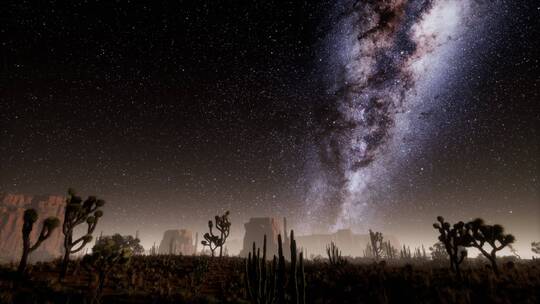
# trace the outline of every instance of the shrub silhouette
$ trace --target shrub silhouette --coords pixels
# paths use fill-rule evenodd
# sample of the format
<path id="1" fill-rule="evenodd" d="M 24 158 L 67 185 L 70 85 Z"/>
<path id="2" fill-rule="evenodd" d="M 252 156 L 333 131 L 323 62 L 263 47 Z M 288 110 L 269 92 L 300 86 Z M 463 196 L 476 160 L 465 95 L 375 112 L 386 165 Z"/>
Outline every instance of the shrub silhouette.
<path id="1" fill-rule="evenodd" d="M 540 242 L 532 242 L 531 245 L 531 249 L 533 253 L 540 254 Z"/>
<path id="2" fill-rule="evenodd" d="M 436 242 L 432 247 L 428 247 L 431 252 L 431 256 L 432 260 L 447 260 L 448 258 L 448 254 L 446 250 L 445 249 L 445 245 L 441 242 Z"/>
<path id="3" fill-rule="evenodd" d="M 31 246 L 30 235 L 32 231 L 34 223 L 38 220 L 38 216 L 37 212 L 33 209 L 28 209 L 24 211 L 23 219 L 24 223 L 22 228 L 23 248 L 21 259 L 18 267 L 18 271 L 21 275 L 26 270 L 27 262 L 29 254 L 40 246 L 42 242 L 49 238 L 52 233 L 60 224 L 59 219 L 55 217 L 51 217 L 47 218 L 44 222 L 40 233 L 36 242 Z"/>
<path id="4" fill-rule="evenodd" d="M 100 237 L 94 246 L 93 246 L 91 255 L 85 255 L 83 259 L 83 265 L 89 270 L 98 273 L 97 301 L 100 298 L 110 272 L 116 265 L 124 265 L 128 263 L 133 253 L 132 248 L 133 246 L 127 237 L 123 237 L 119 234 L 111 236 Z"/>
<path id="5" fill-rule="evenodd" d="M 98 209 L 105 204 L 105 200 L 100 200 L 93 196 L 90 196 L 83 202 L 81 198 L 77 195 L 73 189 L 69 189 L 66 203 L 64 220 L 63 224 L 64 244 L 64 256 L 62 262 L 60 277 L 64 278 L 68 269 L 70 254 L 76 253 L 82 250 L 92 239 L 92 234 L 94 231 L 98 222 L 99 218 L 103 216 L 103 212 Z M 75 228 L 84 223 L 88 224 L 87 225 L 86 233 L 78 239 L 73 240 L 73 233 Z"/>

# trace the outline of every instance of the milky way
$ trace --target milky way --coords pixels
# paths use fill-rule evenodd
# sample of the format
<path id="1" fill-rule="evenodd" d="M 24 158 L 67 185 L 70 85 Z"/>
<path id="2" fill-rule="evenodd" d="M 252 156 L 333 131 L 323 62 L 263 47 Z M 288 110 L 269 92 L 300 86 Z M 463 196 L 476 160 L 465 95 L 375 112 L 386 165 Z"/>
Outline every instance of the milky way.
<path id="1" fill-rule="evenodd" d="M 452 78 L 459 74 L 459 69 L 452 69 L 459 51 L 467 40 L 481 32 L 480 12 L 484 9 L 484 5 L 470 1 L 417 1 L 396 0 L 392 1 L 343 1 L 337 4 L 331 20 L 331 29 L 327 36 L 324 52 L 329 59 L 324 62 L 328 71 L 326 81 L 329 91 L 336 97 L 327 117 L 328 123 L 321 128 L 319 140 L 315 149 L 317 153 L 311 187 L 306 199 L 306 208 L 314 220 L 330 212 L 332 219 L 328 223 L 332 229 L 371 224 L 370 214 L 383 206 L 373 198 L 378 194 L 392 191 L 389 181 L 399 170 L 400 163 L 408 161 L 417 149 L 422 149 L 422 137 L 429 136 L 429 131 L 419 129 L 418 116 L 437 110 L 437 98 L 433 97 L 445 87 L 451 86 Z"/>

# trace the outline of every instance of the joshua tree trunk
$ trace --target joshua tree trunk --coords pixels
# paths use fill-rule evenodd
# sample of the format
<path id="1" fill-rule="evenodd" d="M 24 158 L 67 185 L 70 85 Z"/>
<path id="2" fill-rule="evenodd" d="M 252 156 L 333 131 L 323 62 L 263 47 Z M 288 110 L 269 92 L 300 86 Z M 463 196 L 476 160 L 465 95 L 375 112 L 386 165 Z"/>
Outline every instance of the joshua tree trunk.
<path id="1" fill-rule="evenodd" d="M 69 261 L 69 255 L 70 257 L 69 249 L 66 249 L 64 255 L 62 262 L 60 277 L 61 279 L 65 278 L 65 277 L 67 273 Z"/>
<path id="2" fill-rule="evenodd" d="M 18 268 L 18 272 L 21 274 L 23 274 L 26 269 L 28 257 L 30 251 L 29 248 L 25 248 L 28 246 L 24 246 L 22 255 Z"/>
<path id="3" fill-rule="evenodd" d="M 489 255 L 489 259 L 491 263 L 492 267 L 492 268 L 494 272 L 498 277 L 499 273 L 499 270 L 496 261 L 496 256 L 495 251 L 491 251 L 493 252 Z"/>

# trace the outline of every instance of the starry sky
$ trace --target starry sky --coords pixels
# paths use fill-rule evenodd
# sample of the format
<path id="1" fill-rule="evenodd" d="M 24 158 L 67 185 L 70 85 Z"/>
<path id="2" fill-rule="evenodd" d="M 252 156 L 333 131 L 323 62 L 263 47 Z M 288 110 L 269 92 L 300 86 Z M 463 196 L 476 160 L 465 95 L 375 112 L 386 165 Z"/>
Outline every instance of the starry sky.
<path id="1" fill-rule="evenodd" d="M 505 225 L 518 238 L 517 249 L 526 257 L 529 242 L 540 239 L 539 148 L 539 5 L 533 1 L 429 0 L 349 1 L 165 1 L 159 4 L 103 1 L 69 3 L 12 1 L 0 13 L 0 191 L 33 194 L 63 194 L 72 186 L 83 196 L 93 194 L 108 200 L 101 228 L 106 232 L 134 233 L 138 229 L 145 245 L 158 240 L 165 229 L 185 227 L 202 232 L 209 217 L 230 209 L 233 223 L 232 238 L 242 239 L 244 222 L 253 216 L 286 216 L 299 233 L 324 232 L 349 227 L 362 234 L 369 228 L 379 229 L 409 244 L 433 243 L 436 236 L 430 225 L 438 214 L 454 221 L 479 217 Z"/>

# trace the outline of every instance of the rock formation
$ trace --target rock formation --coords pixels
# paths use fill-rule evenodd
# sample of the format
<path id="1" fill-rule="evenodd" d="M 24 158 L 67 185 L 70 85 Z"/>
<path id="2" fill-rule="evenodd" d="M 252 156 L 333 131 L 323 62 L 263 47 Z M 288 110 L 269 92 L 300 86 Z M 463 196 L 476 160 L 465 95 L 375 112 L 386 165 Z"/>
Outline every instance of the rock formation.
<path id="1" fill-rule="evenodd" d="M 324 234 L 300 235 L 295 236 L 298 248 L 304 252 L 308 257 L 320 255 L 326 257 L 326 246 L 332 242 L 338 246 L 344 256 L 363 256 L 363 252 L 369 241 L 369 234 L 355 234 L 349 229 L 342 229 L 334 233 Z M 251 250 L 253 242 L 256 242 L 257 247 L 261 247 L 265 233 L 267 236 L 267 256 L 270 260 L 277 252 L 277 238 L 278 234 L 282 233 L 284 247 L 288 248 L 289 244 L 288 236 L 290 232 L 287 228 L 286 223 L 286 219 L 283 219 L 283 230 L 279 230 L 279 224 L 277 219 L 268 217 L 260 218 L 251 218 L 249 222 L 245 224 L 245 232 L 242 251 L 241 249 L 240 256 L 246 256 Z M 396 238 L 390 235 L 384 235 L 384 240 L 389 241 L 395 248 L 400 248 L 400 245 Z M 282 231 L 286 231 L 285 235 Z"/>
<path id="2" fill-rule="evenodd" d="M 240 256 L 247 256 L 252 248 L 253 242 L 255 242 L 257 247 L 262 248 L 264 235 L 267 235 L 267 256 L 269 259 L 273 257 L 273 255 L 277 255 L 277 237 L 280 232 L 277 219 L 268 217 L 259 217 L 257 218 L 251 218 L 249 222 L 244 224 L 245 228 L 245 233 L 243 243 L 243 248 L 240 253 Z"/>
<path id="3" fill-rule="evenodd" d="M 191 255 L 195 253 L 195 247 L 193 241 L 193 235 L 192 231 L 184 229 L 178 229 L 176 230 L 169 230 L 165 231 L 163 238 L 160 243 L 158 251 L 159 254 L 174 254 Z"/>
<path id="4" fill-rule="evenodd" d="M 17 261 L 22 253 L 22 236 L 23 214 L 27 208 L 33 208 L 37 211 L 39 218 L 31 235 L 31 240 L 35 240 L 41 229 L 42 223 L 47 217 L 52 216 L 58 217 L 62 222 L 64 215 L 65 198 L 61 196 L 34 196 L 19 194 L 4 194 L 0 193 L 0 261 L 4 262 Z M 36 251 L 31 254 L 30 261 L 36 261 L 49 260 L 58 257 L 62 254 L 62 247 L 63 237 L 61 229 L 56 229 L 51 237 L 44 242 Z"/>
<path id="5" fill-rule="evenodd" d="M 343 256 L 363 256 L 363 252 L 370 240 L 368 234 L 354 234 L 351 229 L 341 229 L 334 233 L 328 234 L 316 234 L 299 236 L 295 237 L 299 248 L 302 248 L 308 255 L 308 257 L 312 255 L 320 255 L 326 258 L 326 246 L 332 242 L 336 244 L 342 252 Z M 389 241 L 395 248 L 400 248 L 400 245 L 397 239 L 393 236 L 384 234 L 384 241 Z"/>

